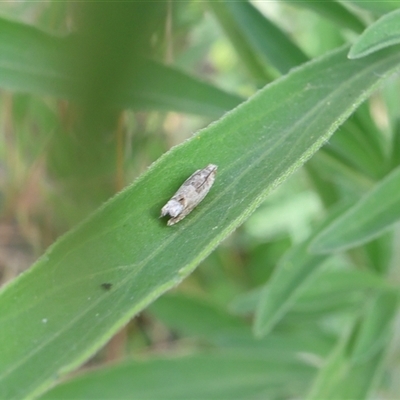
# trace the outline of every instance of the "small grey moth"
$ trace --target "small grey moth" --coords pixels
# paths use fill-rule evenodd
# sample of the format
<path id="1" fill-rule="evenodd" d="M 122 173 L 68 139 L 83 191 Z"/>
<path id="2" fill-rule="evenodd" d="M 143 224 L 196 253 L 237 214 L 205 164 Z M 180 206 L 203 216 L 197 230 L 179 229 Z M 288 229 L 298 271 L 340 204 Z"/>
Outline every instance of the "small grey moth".
<path id="1" fill-rule="evenodd" d="M 165 205 L 161 210 L 161 214 L 160 218 L 166 216 L 168 213 L 172 218 L 168 220 L 167 225 L 170 226 L 175 224 L 187 216 L 205 197 L 214 183 L 216 172 L 218 167 L 213 164 L 209 164 L 204 168 L 196 171 L 185 181 L 174 195 Z"/>

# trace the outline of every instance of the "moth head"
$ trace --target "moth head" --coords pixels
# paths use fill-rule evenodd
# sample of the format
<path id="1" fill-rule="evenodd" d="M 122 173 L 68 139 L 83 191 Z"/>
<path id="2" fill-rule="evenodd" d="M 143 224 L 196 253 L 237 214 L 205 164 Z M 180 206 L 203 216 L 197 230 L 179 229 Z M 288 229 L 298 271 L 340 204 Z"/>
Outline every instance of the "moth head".
<path id="1" fill-rule="evenodd" d="M 171 200 L 167 202 L 167 204 L 162 208 L 161 213 L 161 217 L 162 217 L 168 214 L 172 217 L 174 218 L 180 215 L 184 208 L 184 207 L 179 201 L 175 200 Z"/>

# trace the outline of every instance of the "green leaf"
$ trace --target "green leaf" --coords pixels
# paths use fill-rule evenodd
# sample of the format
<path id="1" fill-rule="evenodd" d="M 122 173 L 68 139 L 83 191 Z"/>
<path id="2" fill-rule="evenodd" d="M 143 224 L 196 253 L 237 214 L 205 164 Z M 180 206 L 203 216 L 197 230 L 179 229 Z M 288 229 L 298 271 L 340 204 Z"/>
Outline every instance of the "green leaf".
<path id="1" fill-rule="evenodd" d="M 322 399 L 326 400 L 349 399 L 368 399 L 371 392 L 377 384 L 380 376 L 385 355 L 385 351 L 382 350 L 366 361 L 361 363 L 354 363 L 349 355 L 348 350 L 351 345 L 352 335 L 350 331 L 337 345 L 328 359 L 319 372 L 311 389 L 310 393 L 306 398 L 309 400 L 318 400 Z"/>
<path id="2" fill-rule="evenodd" d="M 305 286 L 300 288 L 300 294 L 291 308 L 289 314 L 295 314 L 304 321 L 306 314 L 310 314 L 314 318 L 323 317 L 332 312 L 339 312 L 350 305 L 359 304 L 364 298 L 364 296 L 360 296 L 361 292 L 371 292 L 371 289 L 375 291 L 385 289 L 389 289 L 389 285 L 382 279 L 378 276 L 367 271 L 341 269 L 339 270 L 324 270 L 314 276 Z M 232 303 L 230 309 L 235 313 L 239 315 L 247 315 L 254 311 L 262 293 L 261 289 L 257 288 L 252 290 L 237 297 Z M 294 295 L 291 292 L 289 296 Z"/>
<path id="3" fill-rule="evenodd" d="M 395 48 L 355 61 L 348 61 L 345 47 L 305 65 L 265 88 L 243 104 L 162 157 L 134 183 L 109 201 L 87 220 L 49 248 L 33 267 L 5 288 L 0 295 L 0 344 L 0 397 L 11 399 L 37 395 L 45 390 L 56 379 L 85 361 L 133 316 L 166 291 L 179 283 L 223 240 L 245 220 L 275 187 L 306 161 L 384 78 L 400 64 L 400 52 Z M 197 169 L 213 162 L 219 166 L 216 182 L 208 195 L 195 211 L 177 225 L 168 228 L 165 221 L 158 218 L 161 208 L 186 178 Z"/>
<path id="4" fill-rule="evenodd" d="M 147 59 L 139 77 L 132 77 L 127 81 L 126 86 L 118 95 L 115 99 L 116 104 L 122 108 L 144 109 L 171 110 L 186 113 L 202 115 L 216 118 L 235 107 L 243 101 L 243 98 L 233 94 L 228 93 L 214 86 L 182 72 L 172 67 L 166 66 Z"/>
<path id="5" fill-rule="evenodd" d="M 238 354 L 226 352 L 220 352 L 216 354 L 202 354 L 176 358 L 154 359 L 143 362 L 132 361 L 116 366 L 88 373 L 62 384 L 43 396 L 40 400 L 63 399 L 85 400 L 104 399 L 180 399 L 184 400 L 193 399 L 257 399 L 261 397 L 290 397 L 304 391 L 306 385 L 314 372 L 312 368 L 294 358 L 290 360 L 278 360 L 272 357 L 254 354 Z M 287 385 L 288 380 L 291 384 Z"/>
<path id="6" fill-rule="evenodd" d="M 250 45 L 244 33 L 241 29 L 238 29 L 237 23 L 227 8 L 227 4 L 222 1 L 217 1 L 209 0 L 207 3 L 210 8 L 229 39 L 237 54 L 240 61 L 246 68 L 256 82 L 263 85 L 272 80 L 267 71 L 266 72 L 266 67 L 256 52 Z"/>
<path id="7" fill-rule="evenodd" d="M 179 294 L 169 294 L 162 297 L 152 304 L 149 308 L 150 313 L 155 315 L 175 331 L 183 332 L 187 335 L 194 335 L 206 338 L 221 337 L 239 330 L 249 330 L 245 321 L 227 313 L 225 310 L 219 308 L 212 304 L 200 299 Z"/>
<path id="8" fill-rule="evenodd" d="M 351 332 L 339 342 L 326 363 L 317 376 L 308 399 L 357 399 L 369 398 L 371 392 L 377 384 L 381 373 L 386 353 L 389 348 L 387 344 L 392 335 L 391 330 L 397 312 L 399 296 L 397 292 L 391 291 L 384 291 L 373 298 L 360 324 L 355 324 Z"/>
<path id="9" fill-rule="evenodd" d="M 391 174 L 386 177 L 372 190 L 368 193 L 356 204 L 341 215 L 316 236 L 310 246 L 310 251 L 319 254 L 345 250 L 365 243 L 377 237 L 388 229 L 400 219 L 400 168 L 396 168 Z"/>
<path id="10" fill-rule="evenodd" d="M 337 153 L 332 154 L 328 146 L 323 146 L 325 147 L 318 152 L 310 162 L 313 167 L 318 169 L 318 171 L 325 180 L 333 183 L 337 190 L 338 189 L 346 188 L 344 189 L 353 196 L 358 195 L 373 187 L 374 181 L 358 170 L 347 164 L 344 160 L 339 158 Z M 337 201 L 329 203 L 332 205 L 336 204 L 339 200 L 338 198 Z"/>
<path id="11" fill-rule="evenodd" d="M 399 8 L 400 6 L 400 0 L 381 0 L 377 1 L 361 0 L 348 0 L 346 1 L 356 8 L 372 13 L 379 16 L 387 13 Z"/>
<path id="12" fill-rule="evenodd" d="M 369 104 L 364 103 L 332 138 L 329 143 L 323 150 L 334 154 L 346 164 L 361 172 L 368 177 L 375 179 L 381 178 L 387 171 L 387 166 L 385 160 L 385 153 L 381 141 L 382 133 L 378 130 L 369 114 Z"/>
<path id="13" fill-rule="evenodd" d="M 393 130 L 392 148 L 391 151 L 391 162 L 394 167 L 399 166 L 400 164 L 400 118 L 394 123 Z"/>
<path id="14" fill-rule="evenodd" d="M 387 291 L 380 294 L 374 297 L 361 323 L 355 343 L 352 349 L 352 359 L 356 362 L 362 362 L 374 356 L 386 346 L 390 334 L 390 330 L 398 310 L 398 302 L 399 298 L 398 293 Z"/>
<path id="15" fill-rule="evenodd" d="M 38 95 L 47 95 L 67 99 L 80 100 L 82 95 L 80 89 L 82 85 L 81 78 L 73 67 L 73 58 L 76 52 L 76 48 L 79 44 L 79 37 L 59 38 L 48 35 L 33 27 L 18 23 L 0 19 L 0 87 L 17 92 L 31 93 Z M 238 96 L 227 93 L 207 83 L 201 81 L 171 67 L 166 66 L 150 60 L 140 61 L 141 68 L 128 74 L 122 91 L 111 98 L 113 102 L 112 106 L 118 106 L 122 108 L 171 110 L 189 113 L 206 115 L 215 118 L 239 104 L 243 100 Z"/>
<path id="16" fill-rule="evenodd" d="M 339 312 L 347 306 L 352 304 L 359 305 L 365 296 L 369 296 L 376 291 L 388 290 L 389 286 L 387 282 L 378 276 L 367 271 L 351 270 L 337 270 L 329 271 L 321 271 L 310 283 L 301 294 L 298 302 L 294 306 L 293 311 L 301 315 L 305 313 L 311 313 L 314 315 L 326 316 L 329 312 Z"/>
<path id="17" fill-rule="evenodd" d="M 262 290 L 259 300 L 255 315 L 254 331 L 257 336 L 262 336 L 268 334 L 290 309 L 291 309 L 307 287 L 313 277 L 315 277 L 318 269 L 327 259 L 327 255 L 312 254 L 308 252 L 309 245 L 313 238 L 323 227 L 319 227 L 315 232 L 311 238 L 291 248 L 287 254 L 281 259 L 269 280 Z M 341 211 L 336 210 L 325 221 L 324 226 Z"/>
<path id="18" fill-rule="evenodd" d="M 68 68 L 70 64 L 68 57 L 69 52 L 68 41 L 53 37 L 31 26 L 2 19 L 0 19 L 0 84 L 2 88 L 16 91 L 34 93 L 42 95 L 63 96 L 73 83 L 68 75 Z"/>
<path id="19" fill-rule="evenodd" d="M 285 2 L 296 6 L 301 7 L 307 8 L 315 12 L 328 19 L 334 23 L 345 28 L 353 30 L 355 32 L 360 32 L 364 29 L 364 25 L 362 21 L 353 13 L 339 2 L 334 0 L 317 1 L 297 0 L 285 0 Z"/>
<path id="20" fill-rule="evenodd" d="M 262 336 L 268 334 L 294 304 L 309 281 L 320 265 L 326 260 L 326 256 L 310 255 L 307 253 L 308 241 L 298 246 L 294 247 L 283 259 L 278 265 L 274 273 L 262 292 L 260 298 L 258 306 L 256 310 L 254 327 L 254 331 L 257 336 Z"/>
<path id="21" fill-rule="evenodd" d="M 252 47 L 260 54 L 266 58 L 270 64 L 283 74 L 287 73 L 290 69 L 299 65 L 307 61 L 307 57 L 289 38 L 284 32 L 264 16 L 252 5 L 246 1 L 237 2 L 227 1 L 223 1 L 224 5 L 233 17 L 238 27 L 243 33 Z"/>
<path id="22" fill-rule="evenodd" d="M 348 57 L 352 59 L 360 58 L 387 47 L 400 43 L 400 10 L 396 10 L 386 15 L 385 15 L 367 28 L 352 46 L 349 52 Z"/>
<path id="23" fill-rule="evenodd" d="M 184 338 L 197 338 L 220 349 L 229 349 L 244 352 L 254 352 L 278 358 L 293 358 L 300 352 L 309 352 L 323 357 L 331 350 L 333 343 L 332 338 L 327 336 L 325 332 L 315 331 L 311 339 L 308 329 L 299 329 L 286 331 L 282 330 L 275 334 L 273 333 L 262 339 L 255 339 L 248 322 L 243 319 L 231 315 L 224 310 L 200 299 L 180 294 L 166 294 L 160 298 L 149 307 L 148 312 L 160 320 L 171 330 Z"/>

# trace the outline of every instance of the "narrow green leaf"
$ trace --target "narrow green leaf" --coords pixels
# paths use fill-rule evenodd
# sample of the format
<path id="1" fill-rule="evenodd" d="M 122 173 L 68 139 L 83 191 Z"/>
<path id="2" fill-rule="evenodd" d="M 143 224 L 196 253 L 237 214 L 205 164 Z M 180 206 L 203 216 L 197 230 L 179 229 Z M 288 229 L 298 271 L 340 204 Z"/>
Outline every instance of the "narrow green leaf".
<path id="1" fill-rule="evenodd" d="M 355 32 L 362 32 L 365 26 L 363 22 L 353 13 L 339 2 L 334 0 L 317 1 L 297 0 L 285 0 L 285 2 L 299 7 L 304 7 L 309 9 L 332 21 L 334 23 L 345 28 L 353 30 Z"/>
<path id="2" fill-rule="evenodd" d="M 381 373 L 383 362 L 385 357 L 386 351 L 382 350 L 366 361 L 361 363 L 353 363 L 351 358 L 348 353 L 348 349 L 351 345 L 352 335 L 350 331 L 337 345 L 328 359 L 319 372 L 309 394 L 306 398 L 309 400 L 318 400 L 322 399 L 326 400 L 349 399 L 367 399 L 371 392 L 376 386 Z"/>
<path id="3" fill-rule="evenodd" d="M 366 268 L 382 277 L 386 277 L 389 271 L 393 266 L 393 258 L 396 253 L 396 248 L 393 244 L 395 239 L 395 233 L 392 229 L 375 239 L 367 243 L 360 248 L 355 250 L 352 254 L 358 253 L 356 257 L 360 257 L 359 259 L 361 263 L 360 265 L 364 264 Z M 392 283 L 395 284 L 394 282 L 388 281 L 388 286 Z"/>
<path id="4" fill-rule="evenodd" d="M 68 89 L 74 86 L 73 82 L 67 72 L 70 65 L 68 41 L 53 37 L 31 26 L 2 19 L 0 19 L 0 84 L 2 88 L 16 91 L 49 95 L 56 96 L 62 96 L 66 94 Z"/>
<path id="5" fill-rule="evenodd" d="M 339 159 L 369 177 L 376 180 L 381 178 L 387 171 L 387 166 L 385 160 L 384 146 L 381 142 L 382 132 L 377 129 L 369 113 L 369 104 L 364 103 L 332 138 L 324 150 L 330 152 L 337 154 Z"/>
<path id="6" fill-rule="evenodd" d="M 310 283 L 311 279 L 316 276 L 317 269 L 328 259 L 326 255 L 313 254 L 309 253 L 308 248 L 310 243 L 320 230 L 333 219 L 341 211 L 341 207 L 339 210 L 334 210 L 328 217 L 322 226 L 317 229 L 309 239 L 291 248 L 289 252 L 281 259 L 269 280 L 262 290 L 259 300 L 255 315 L 254 329 L 256 336 L 262 336 L 268 334 L 274 327 L 293 306 L 300 297 Z"/>
<path id="7" fill-rule="evenodd" d="M 397 104 L 400 104 L 400 81 L 396 75 L 394 75 L 391 80 L 387 80 L 380 90 L 380 91 L 386 112 L 389 125 L 393 131 L 393 135 L 392 139 L 395 143 L 392 143 L 392 151 L 396 151 L 398 149 L 399 143 L 396 143 L 396 133 L 397 125 L 400 120 L 400 109 Z M 397 157 L 399 157 L 400 152 L 397 152 Z M 400 165 L 398 163 L 394 165 Z"/>
<path id="8" fill-rule="evenodd" d="M 28 271 L 2 290 L 0 297 L 0 345 L 0 396 L 9 400 L 41 393 L 59 376 L 79 365 L 98 349 L 123 325 L 134 315 L 167 290 L 175 286 L 185 277 L 223 240 L 247 218 L 272 190 L 310 157 L 369 94 L 387 74 L 400 64 L 400 53 L 395 47 L 356 61 L 348 61 L 345 47 L 304 65 L 268 86 L 237 108 L 161 158 L 132 185 L 110 200 L 85 222 L 49 248 L 46 254 Z M 194 171 L 212 162 L 219 166 L 217 179 L 209 194 L 196 210 L 177 225 L 168 228 L 165 221 L 158 218 L 161 208 L 185 179 Z"/>
<path id="9" fill-rule="evenodd" d="M 259 301 L 255 316 L 254 331 L 257 336 L 262 336 L 268 334 L 272 329 L 294 304 L 309 281 L 320 265 L 326 260 L 326 256 L 310 255 L 307 251 L 309 240 L 293 248 L 283 259 L 276 268 L 276 270 L 262 292 Z"/>
<path id="10" fill-rule="evenodd" d="M 328 146 L 323 146 L 325 147 L 318 152 L 310 162 L 314 168 L 318 168 L 319 173 L 329 182 L 332 182 L 337 189 L 345 188 L 347 192 L 354 196 L 369 190 L 374 184 L 373 180 L 353 167 L 347 164 L 344 160 L 339 158 L 337 153 L 332 154 Z M 331 204 L 333 205 L 338 202 Z"/>
<path id="11" fill-rule="evenodd" d="M 391 154 L 391 161 L 393 166 L 395 167 L 400 165 L 400 118 L 394 123 L 393 130 L 393 136 Z"/>
<path id="12" fill-rule="evenodd" d="M 322 167 L 322 170 L 316 156 L 305 165 L 305 169 L 310 180 L 311 185 L 315 190 L 319 198 L 325 209 L 328 209 L 339 201 L 339 193 L 337 187 L 333 184 L 332 180 L 328 179 L 324 176 L 324 171 Z M 322 155 L 323 150 L 316 154 Z"/>
<path id="13" fill-rule="evenodd" d="M 317 400 L 321 399 L 328 400 L 332 398 L 332 393 L 340 383 L 340 380 L 343 379 L 343 374 L 348 372 L 348 368 L 346 368 L 345 361 L 347 337 L 341 339 L 333 350 L 329 357 L 320 369 L 307 398 L 307 400 Z"/>
<path id="14" fill-rule="evenodd" d="M 398 310 L 398 293 L 386 291 L 374 297 L 365 316 L 364 317 L 357 335 L 356 341 L 352 349 L 352 359 L 356 362 L 362 362 L 376 355 L 388 342 L 388 338 L 390 335 L 390 330 Z"/>
<path id="15" fill-rule="evenodd" d="M 349 3 L 356 8 L 360 9 L 363 11 L 371 12 L 375 15 L 380 16 L 390 12 L 400 7 L 400 0 L 381 0 L 377 1 L 361 0 L 346 0 L 347 3 Z"/>
<path id="16" fill-rule="evenodd" d="M 318 318 L 318 316 L 325 316 L 329 313 L 334 312 L 340 312 L 345 308 L 355 304 L 359 304 L 364 298 L 363 292 L 368 292 L 380 290 L 388 290 L 389 286 L 386 282 L 378 276 L 367 271 L 350 270 L 344 269 L 345 270 L 322 271 L 314 276 L 306 285 L 301 287 L 299 296 L 290 311 L 291 314 L 295 313 L 298 318 L 306 318 L 305 314 L 310 314 L 312 318 Z M 254 311 L 262 293 L 261 289 L 258 288 L 236 297 L 232 303 L 230 309 L 235 313 L 239 315 L 248 315 Z"/>
<path id="17" fill-rule="evenodd" d="M 41 398 L 41 400 L 52 400 L 123 399 L 169 399 L 173 400 L 206 399 L 258 399 L 262 397 L 290 397 L 304 391 L 306 386 L 313 374 L 314 370 L 300 361 L 286 359 L 282 360 L 255 354 L 238 354 L 226 352 L 219 352 L 218 354 L 198 355 L 176 358 L 154 359 L 142 362 L 132 361 L 116 366 L 88 373 L 58 386 Z"/>
<path id="18" fill-rule="evenodd" d="M 72 67 L 75 50 L 79 43 L 79 37 L 59 38 L 51 36 L 33 27 L 18 23 L 0 19 L 0 87 L 13 91 L 43 95 L 48 95 L 66 99 L 80 100 L 81 79 Z M 137 60 L 145 64 L 139 69 L 140 76 L 135 75 L 134 70 L 127 78 L 122 91 L 112 98 L 113 106 L 118 106 L 122 108 L 175 110 L 181 112 L 206 115 L 215 118 L 239 104 L 243 100 L 238 96 L 227 93 L 207 83 L 201 81 L 171 67 L 166 66 L 150 60 L 143 61 Z"/>
<path id="19" fill-rule="evenodd" d="M 383 371 L 388 348 L 386 348 L 378 352 L 367 361 L 363 363 L 351 364 L 349 370 L 346 372 L 342 382 L 336 387 L 331 396 L 332 400 L 336 400 L 337 398 L 346 399 L 370 399 L 372 393 L 379 385 Z"/>
<path id="20" fill-rule="evenodd" d="M 348 57 L 352 59 L 360 58 L 384 48 L 400 43 L 400 10 L 396 10 L 386 15 L 385 15 L 367 28 L 352 46 L 349 52 Z"/>
<path id="21" fill-rule="evenodd" d="M 218 88 L 189 75 L 175 68 L 167 66 L 147 59 L 139 77 L 132 77 L 127 82 L 125 86 L 115 99 L 116 105 L 122 108 L 170 110 L 192 114 L 202 115 L 216 118 L 235 107 L 243 101 L 243 98 L 233 94 L 228 93 Z"/>
<path id="22" fill-rule="evenodd" d="M 384 360 L 389 348 L 391 326 L 397 313 L 398 299 L 398 293 L 391 291 L 386 291 L 373 298 L 369 307 L 360 324 L 355 324 L 352 330 L 337 346 L 326 363 L 318 374 L 308 399 L 360 399 L 369 398 L 371 391 L 377 386 L 382 370 Z"/>
<path id="23" fill-rule="evenodd" d="M 351 270 L 337 270 L 329 271 L 321 271 L 304 290 L 292 311 L 299 313 L 311 313 L 316 316 L 316 314 L 325 315 L 330 312 L 341 311 L 341 307 L 353 303 L 357 304 L 367 296 L 377 291 L 388 290 L 389 286 L 385 280 L 378 276 L 367 271 Z"/>
<path id="24" fill-rule="evenodd" d="M 217 1 L 209 0 L 207 3 L 210 8 L 229 39 L 237 54 L 240 61 L 245 67 L 258 84 L 263 85 L 272 80 L 267 71 L 265 65 L 256 52 L 250 45 L 243 31 L 239 29 L 236 22 L 231 14 L 228 10 L 226 4 L 222 1 Z"/>
<path id="25" fill-rule="evenodd" d="M 263 56 L 267 59 L 270 64 L 274 67 L 282 74 L 287 73 L 290 69 L 299 65 L 307 61 L 307 57 L 289 38 L 284 32 L 264 16 L 252 5 L 246 1 L 235 2 L 229 1 L 224 1 L 224 4 L 235 20 L 238 26 L 246 37 L 250 45 Z"/>
<path id="26" fill-rule="evenodd" d="M 269 335 L 262 339 L 255 339 L 248 321 L 231 315 L 224 310 L 200 299 L 180 294 L 166 294 L 157 300 L 149 307 L 148 312 L 160 320 L 171 330 L 180 336 L 201 339 L 201 343 L 208 343 L 219 349 L 229 349 L 244 352 L 254 352 L 258 355 L 262 354 L 278 358 L 296 358 L 299 352 L 308 352 L 323 357 L 329 353 L 334 343 L 332 337 L 321 331 L 315 330 L 311 339 L 308 329 L 284 330 Z"/>
<path id="27" fill-rule="evenodd" d="M 400 168 L 398 168 L 385 178 L 371 191 L 367 194 L 356 204 L 341 215 L 321 232 L 312 242 L 310 246 L 310 251 L 319 254 L 345 250 L 365 243 L 377 237 L 394 224 L 400 219 Z"/>
<path id="28" fill-rule="evenodd" d="M 244 330 L 249 330 L 247 323 L 243 320 L 229 314 L 224 310 L 219 308 L 212 304 L 200 299 L 179 294 L 169 294 L 160 298 L 149 307 L 149 312 L 156 316 L 175 331 L 183 332 L 187 335 L 194 335 L 206 338 L 217 336 L 221 337 L 233 331 Z"/>

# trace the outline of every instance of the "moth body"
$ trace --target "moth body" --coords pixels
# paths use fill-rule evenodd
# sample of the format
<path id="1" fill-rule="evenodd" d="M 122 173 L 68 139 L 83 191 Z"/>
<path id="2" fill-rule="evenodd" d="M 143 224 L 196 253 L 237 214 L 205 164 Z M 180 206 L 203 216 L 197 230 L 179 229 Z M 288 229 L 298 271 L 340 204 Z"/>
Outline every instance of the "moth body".
<path id="1" fill-rule="evenodd" d="M 170 226 L 175 224 L 184 218 L 202 201 L 209 191 L 214 182 L 217 169 L 217 165 L 210 164 L 203 169 L 195 171 L 181 186 L 171 199 L 169 200 L 161 210 L 161 217 L 168 215 L 172 217 L 168 221 L 167 225 Z"/>

